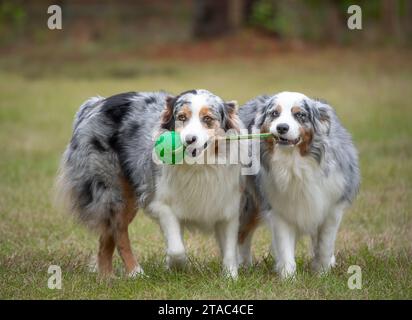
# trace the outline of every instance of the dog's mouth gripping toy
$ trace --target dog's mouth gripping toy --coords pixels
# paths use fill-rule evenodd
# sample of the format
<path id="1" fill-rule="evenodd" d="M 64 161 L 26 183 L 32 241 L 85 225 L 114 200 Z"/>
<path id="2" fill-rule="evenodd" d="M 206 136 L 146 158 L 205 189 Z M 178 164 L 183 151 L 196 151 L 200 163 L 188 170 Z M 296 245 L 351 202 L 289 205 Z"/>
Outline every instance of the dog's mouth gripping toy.
<path id="1" fill-rule="evenodd" d="M 156 155 L 161 162 L 167 164 L 175 164 L 182 163 L 186 152 L 186 148 L 181 141 L 179 132 L 173 131 L 167 131 L 163 133 L 156 139 L 154 147 Z M 271 133 L 260 133 L 258 134 L 251 134 L 235 135 L 220 137 L 215 138 L 215 140 L 222 140 L 229 141 L 251 139 L 264 139 L 275 138 Z M 196 150 L 193 149 L 192 156 L 196 156 Z M 207 146 L 203 148 L 206 149 Z"/>
<path id="2" fill-rule="evenodd" d="M 302 139 L 300 137 L 296 139 L 292 140 L 286 139 L 280 136 L 274 136 L 276 143 L 280 144 L 278 145 L 291 146 L 291 147 L 299 145 L 302 141 Z"/>

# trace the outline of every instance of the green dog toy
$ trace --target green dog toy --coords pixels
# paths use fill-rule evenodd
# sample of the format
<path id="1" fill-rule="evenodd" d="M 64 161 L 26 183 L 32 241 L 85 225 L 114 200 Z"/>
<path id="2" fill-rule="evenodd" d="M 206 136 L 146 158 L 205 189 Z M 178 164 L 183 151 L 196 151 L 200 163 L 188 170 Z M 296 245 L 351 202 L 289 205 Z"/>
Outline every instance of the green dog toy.
<path id="1" fill-rule="evenodd" d="M 156 154 L 160 161 L 166 164 L 178 164 L 183 162 L 184 156 L 184 152 L 185 148 L 181 141 L 180 134 L 174 131 L 166 131 L 159 136 L 156 141 L 154 146 Z M 229 136 L 218 138 L 216 140 L 224 140 L 228 141 L 248 139 L 262 139 L 271 138 L 274 136 L 270 133 L 263 133 L 259 134 L 250 134 Z"/>

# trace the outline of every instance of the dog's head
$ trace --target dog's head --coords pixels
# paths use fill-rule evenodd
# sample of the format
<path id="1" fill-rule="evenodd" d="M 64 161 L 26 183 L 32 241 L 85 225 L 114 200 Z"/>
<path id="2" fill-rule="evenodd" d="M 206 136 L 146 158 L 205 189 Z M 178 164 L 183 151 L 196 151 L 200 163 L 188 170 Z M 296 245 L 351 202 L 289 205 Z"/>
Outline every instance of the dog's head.
<path id="1" fill-rule="evenodd" d="M 306 155 L 310 150 L 315 139 L 329 134 L 330 126 L 331 107 L 317 100 L 314 100 L 300 93 L 292 92 L 282 92 L 269 98 L 261 110 L 257 115 L 255 126 L 263 132 L 269 132 L 274 135 L 277 148 L 293 148 L 298 147 L 302 156 Z"/>
<path id="2" fill-rule="evenodd" d="M 239 131 L 239 121 L 236 113 L 237 109 L 237 103 L 232 101 L 230 102 L 225 102 L 219 97 L 206 90 L 199 89 L 195 90 L 186 91 L 175 97 L 168 97 L 166 100 L 166 105 L 161 118 L 161 128 L 166 130 L 179 132 L 183 144 L 189 148 L 192 156 L 197 156 L 208 147 L 215 137 L 231 129 Z"/>

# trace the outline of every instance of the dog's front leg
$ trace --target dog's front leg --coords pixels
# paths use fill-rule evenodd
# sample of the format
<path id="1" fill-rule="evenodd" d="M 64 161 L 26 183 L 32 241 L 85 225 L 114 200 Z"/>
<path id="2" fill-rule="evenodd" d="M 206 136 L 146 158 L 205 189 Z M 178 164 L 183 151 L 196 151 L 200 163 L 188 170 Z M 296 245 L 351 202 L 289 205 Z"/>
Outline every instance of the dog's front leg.
<path id="1" fill-rule="evenodd" d="M 238 233 L 239 223 L 239 219 L 237 215 L 236 217 L 231 219 L 231 220 L 219 222 L 216 226 L 216 231 L 220 240 L 221 246 L 221 251 L 223 259 L 224 273 L 233 279 L 237 279 L 238 273 L 237 250 Z"/>
<path id="2" fill-rule="evenodd" d="M 187 260 L 184 246 L 183 241 L 181 225 L 179 220 L 173 213 L 169 206 L 165 205 L 156 207 L 158 208 L 158 220 L 163 233 L 165 238 L 167 248 L 166 255 L 166 260 L 168 269 L 179 268 L 183 268 L 185 265 Z"/>
<path id="3" fill-rule="evenodd" d="M 276 214 L 271 214 L 270 221 L 272 233 L 272 248 L 274 248 L 276 259 L 275 271 L 279 274 L 282 279 L 294 277 L 296 270 L 295 254 L 296 234 L 296 230 L 286 222 L 283 218 Z"/>
<path id="4" fill-rule="evenodd" d="M 342 216 L 343 210 L 342 208 L 336 208 L 331 211 L 330 215 L 326 217 L 326 219 L 319 229 L 317 235 L 312 237 L 312 244 L 314 257 L 312 263 L 312 268 L 314 271 L 322 274 L 327 272 L 336 264 L 334 253 L 336 237 L 341 220 Z"/>

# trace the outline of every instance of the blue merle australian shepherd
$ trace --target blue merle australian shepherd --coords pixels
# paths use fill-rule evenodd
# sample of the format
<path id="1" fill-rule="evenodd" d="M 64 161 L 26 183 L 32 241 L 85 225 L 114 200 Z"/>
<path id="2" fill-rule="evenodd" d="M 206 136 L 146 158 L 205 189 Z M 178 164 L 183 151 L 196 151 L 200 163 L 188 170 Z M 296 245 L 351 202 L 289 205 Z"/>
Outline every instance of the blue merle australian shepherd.
<path id="1" fill-rule="evenodd" d="M 156 163 L 152 155 L 155 137 L 164 130 L 177 130 L 184 145 L 193 147 L 188 157 L 197 158 L 203 156 L 206 152 L 219 153 L 214 140 L 219 133 L 230 129 L 239 131 L 240 123 L 237 117 L 237 105 L 233 102 L 225 102 L 219 97 L 205 90 L 191 90 L 174 97 L 162 92 L 130 92 L 106 98 L 95 97 L 88 100 L 80 108 L 75 118 L 72 138 L 63 156 L 57 185 L 61 201 L 66 203 L 78 219 L 100 235 L 97 259 L 98 270 L 103 276 L 112 274 L 112 257 L 116 247 L 124 263 L 128 275 L 135 276 L 143 271 L 132 252 L 127 229 L 139 207 L 159 223 L 166 242 L 166 261 L 169 268 L 183 266 L 187 260 L 182 236 L 184 227 L 195 227 L 215 233 L 221 250 L 225 273 L 235 278 L 237 274 L 237 241 L 239 220 L 240 186 L 240 169 L 238 165 L 185 163 L 178 165 L 163 165 Z"/>
<path id="2" fill-rule="evenodd" d="M 272 248 L 277 261 L 275 268 L 282 278 L 286 278 L 294 275 L 296 270 L 295 255 L 295 246 L 299 235 L 310 235 L 313 249 L 313 267 L 315 271 L 326 272 L 335 264 L 334 248 L 337 231 L 344 211 L 353 200 L 358 190 L 360 181 L 357 152 L 348 133 L 341 124 L 335 112 L 328 104 L 309 98 L 303 94 L 291 92 L 284 92 L 271 96 L 261 96 L 250 101 L 238 111 L 240 119 L 249 130 L 256 130 L 273 133 L 274 139 L 260 142 L 260 152 L 261 168 L 258 176 L 249 176 L 242 208 L 239 241 L 240 258 L 244 264 L 251 264 L 250 246 L 253 232 L 261 217 L 265 217 L 272 231 Z"/>

